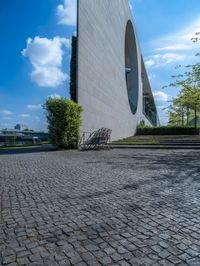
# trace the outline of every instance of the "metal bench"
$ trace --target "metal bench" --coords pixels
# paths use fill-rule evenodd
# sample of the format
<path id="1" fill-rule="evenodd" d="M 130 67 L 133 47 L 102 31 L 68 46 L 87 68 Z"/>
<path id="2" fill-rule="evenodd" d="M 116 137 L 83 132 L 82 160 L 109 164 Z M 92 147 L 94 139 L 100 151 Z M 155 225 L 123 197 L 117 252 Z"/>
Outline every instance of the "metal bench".
<path id="1" fill-rule="evenodd" d="M 102 128 L 98 130 L 91 133 L 87 132 L 83 132 L 78 145 L 78 149 L 83 151 L 84 150 L 96 150 L 105 149 L 109 149 L 110 147 L 111 134 L 112 130 L 106 128 Z"/>

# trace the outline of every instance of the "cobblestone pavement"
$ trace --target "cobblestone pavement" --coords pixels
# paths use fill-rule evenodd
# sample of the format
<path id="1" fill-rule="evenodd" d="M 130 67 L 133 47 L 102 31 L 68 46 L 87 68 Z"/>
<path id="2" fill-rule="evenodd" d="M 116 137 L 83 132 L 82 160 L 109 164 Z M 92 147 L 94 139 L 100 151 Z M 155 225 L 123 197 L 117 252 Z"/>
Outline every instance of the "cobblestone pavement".
<path id="1" fill-rule="evenodd" d="M 19 154 L 5 155 L 0 155 L 0 183 L 1 207 L 0 248 L 1 252 L 0 265 L 75 265 L 80 266 L 89 265 L 93 266 L 100 265 L 135 265 L 200 265 L 200 151 L 184 150 L 139 150 L 128 149 L 122 150 L 80 152 L 76 151 L 65 151 L 30 153 Z"/>

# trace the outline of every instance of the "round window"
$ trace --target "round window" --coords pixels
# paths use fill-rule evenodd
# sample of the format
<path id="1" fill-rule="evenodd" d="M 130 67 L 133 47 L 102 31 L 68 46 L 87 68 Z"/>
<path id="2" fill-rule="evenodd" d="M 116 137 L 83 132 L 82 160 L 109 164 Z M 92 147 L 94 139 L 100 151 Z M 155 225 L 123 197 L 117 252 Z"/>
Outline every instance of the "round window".
<path id="1" fill-rule="evenodd" d="M 137 47 L 135 35 L 132 23 L 130 20 L 127 23 L 126 29 L 125 42 L 125 75 L 127 87 L 129 102 L 132 113 L 135 114 L 137 110 L 138 101 L 139 81 L 138 59 L 137 52 Z"/>

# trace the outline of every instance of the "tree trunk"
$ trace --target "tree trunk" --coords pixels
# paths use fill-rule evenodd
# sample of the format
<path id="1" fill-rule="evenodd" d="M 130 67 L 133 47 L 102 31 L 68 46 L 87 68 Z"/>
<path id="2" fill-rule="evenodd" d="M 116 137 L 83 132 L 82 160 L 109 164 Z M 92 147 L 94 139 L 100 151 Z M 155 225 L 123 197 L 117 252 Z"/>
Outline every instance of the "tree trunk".
<path id="1" fill-rule="evenodd" d="M 195 104 L 195 111 L 194 109 L 195 113 L 195 128 L 197 128 L 197 109 Z"/>
<path id="2" fill-rule="evenodd" d="M 182 109 L 182 126 L 184 126 L 184 111 Z"/>
<path id="3" fill-rule="evenodd" d="M 189 123 L 189 108 L 187 108 L 187 115 L 186 113 L 187 117 L 187 127 Z"/>

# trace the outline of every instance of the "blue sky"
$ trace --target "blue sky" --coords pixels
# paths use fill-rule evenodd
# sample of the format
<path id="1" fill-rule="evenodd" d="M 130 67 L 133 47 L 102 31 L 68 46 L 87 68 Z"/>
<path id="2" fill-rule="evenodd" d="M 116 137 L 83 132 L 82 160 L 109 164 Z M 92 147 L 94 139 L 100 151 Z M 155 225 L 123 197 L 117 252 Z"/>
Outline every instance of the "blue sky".
<path id="1" fill-rule="evenodd" d="M 0 128 L 11 128 L 17 123 L 22 123 L 36 130 L 42 130 L 46 129 L 46 123 L 44 113 L 41 107 L 45 100 L 48 96 L 57 97 L 61 96 L 65 97 L 69 97 L 69 77 L 70 47 L 70 39 L 72 35 L 76 30 L 75 21 L 75 0 L 0 0 L 0 17 L 1 39 L 0 60 L 1 58 L 0 71 Z M 163 123 L 167 123 L 167 117 L 162 108 L 169 105 L 168 101 L 178 93 L 175 89 L 162 89 L 163 86 L 171 82 L 171 75 L 175 74 L 177 70 L 174 68 L 178 64 L 183 64 L 193 63 L 196 59 L 194 56 L 198 48 L 198 44 L 193 44 L 190 40 L 196 31 L 200 31 L 200 5 L 199 0 L 178 0 L 174 1 L 152 0 L 130 0 L 138 36 L 146 64 L 150 80 L 156 99 L 161 121 Z"/>

